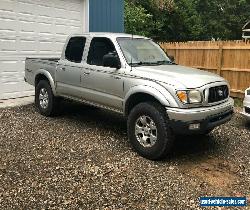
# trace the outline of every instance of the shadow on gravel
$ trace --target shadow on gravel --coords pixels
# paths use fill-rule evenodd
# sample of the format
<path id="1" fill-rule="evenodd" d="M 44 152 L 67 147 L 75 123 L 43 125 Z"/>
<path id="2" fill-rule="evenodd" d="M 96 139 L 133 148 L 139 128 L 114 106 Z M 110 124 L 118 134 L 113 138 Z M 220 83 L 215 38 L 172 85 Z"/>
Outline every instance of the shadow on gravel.
<path id="1" fill-rule="evenodd" d="M 239 115 L 234 114 L 233 120 L 230 121 L 230 124 L 235 127 L 239 129 L 246 129 L 250 131 L 250 120 L 243 116 L 244 115 L 238 114 Z"/>
<path id="2" fill-rule="evenodd" d="M 199 135 L 195 136 L 180 136 L 176 137 L 174 144 L 172 155 L 171 154 L 170 159 L 178 159 L 187 156 L 192 156 L 192 158 L 196 159 L 200 159 L 216 152 L 217 147 L 216 146 L 216 140 L 213 135 Z"/>
<path id="3" fill-rule="evenodd" d="M 112 131 L 116 131 L 117 129 L 123 133 L 126 132 L 126 121 L 122 116 L 122 115 L 109 111 L 104 110 L 94 107 L 78 103 L 65 101 L 66 102 L 61 102 L 63 107 L 60 113 L 61 113 L 60 116 L 64 118 L 72 119 L 72 121 L 79 122 L 84 122 L 89 125 L 94 125 L 101 128 L 112 128 Z"/>
<path id="4" fill-rule="evenodd" d="M 61 112 L 61 116 L 74 123 L 82 123 L 86 124 L 90 127 L 98 128 L 103 129 L 109 132 L 113 132 L 122 139 L 127 139 L 126 132 L 127 127 L 126 123 L 126 119 L 122 117 L 122 115 L 100 109 L 82 104 L 69 102 L 66 101 L 62 103 L 63 107 Z M 184 156 L 193 156 L 194 159 L 199 159 L 207 156 L 210 152 L 214 152 L 216 149 L 216 142 L 213 135 L 201 136 L 187 136 L 177 137 L 174 143 L 173 151 L 171 155 L 166 159 L 178 159 Z"/>
<path id="5" fill-rule="evenodd" d="M 244 125 L 246 129 L 250 130 L 250 121 L 249 120 L 244 122 L 246 123 Z"/>

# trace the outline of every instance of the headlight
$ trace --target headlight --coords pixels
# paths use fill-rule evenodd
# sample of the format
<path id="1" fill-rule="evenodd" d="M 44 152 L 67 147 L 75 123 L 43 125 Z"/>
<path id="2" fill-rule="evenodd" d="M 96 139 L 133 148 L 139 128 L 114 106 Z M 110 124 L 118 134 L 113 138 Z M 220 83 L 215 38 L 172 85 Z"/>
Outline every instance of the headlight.
<path id="1" fill-rule="evenodd" d="M 194 90 L 188 92 L 189 103 L 201 103 L 202 101 L 202 97 L 200 91 Z"/>
<path id="2" fill-rule="evenodd" d="M 190 104 L 201 103 L 202 101 L 202 96 L 200 91 L 196 90 L 183 90 L 181 91 L 177 91 L 177 95 L 181 102 L 185 104 Z"/>

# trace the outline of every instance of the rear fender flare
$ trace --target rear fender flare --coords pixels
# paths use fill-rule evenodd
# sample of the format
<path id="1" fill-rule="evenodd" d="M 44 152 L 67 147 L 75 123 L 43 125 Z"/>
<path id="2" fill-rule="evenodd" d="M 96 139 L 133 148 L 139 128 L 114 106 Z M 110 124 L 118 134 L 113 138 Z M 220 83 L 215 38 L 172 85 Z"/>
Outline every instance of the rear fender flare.
<path id="1" fill-rule="evenodd" d="M 57 93 L 56 95 L 56 89 L 54 80 L 51 74 L 47 71 L 43 69 L 39 69 L 41 70 L 38 70 L 35 76 L 34 81 L 36 80 L 37 76 L 42 75 L 46 77 L 49 82 L 50 85 L 53 93 L 56 97 Z"/>

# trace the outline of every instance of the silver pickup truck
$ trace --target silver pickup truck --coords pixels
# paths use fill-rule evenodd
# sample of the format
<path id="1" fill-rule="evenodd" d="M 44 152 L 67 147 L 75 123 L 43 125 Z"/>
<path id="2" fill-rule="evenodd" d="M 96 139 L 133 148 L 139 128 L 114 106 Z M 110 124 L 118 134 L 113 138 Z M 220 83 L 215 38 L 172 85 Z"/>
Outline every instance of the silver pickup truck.
<path id="1" fill-rule="evenodd" d="M 121 113 L 127 118 L 127 126 L 128 136 L 133 147 L 142 156 L 153 160 L 157 160 L 162 158 L 171 151 L 171 146 L 176 135 L 207 134 L 214 128 L 230 120 L 232 116 L 234 102 L 229 96 L 229 85 L 227 81 L 218 75 L 178 65 L 171 61 L 161 48 L 149 38 L 125 34 L 103 33 L 86 33 L 86 34 L 70 36 L 67 40 L 60 59 L 54 58 L 27 58 L 25 65 L 25 81 L 35 86 L 35 103 L 41 115 L 50 116 L 55 114 L 59 105 L 59 98 L 71 99 L 106 109 Z"/>

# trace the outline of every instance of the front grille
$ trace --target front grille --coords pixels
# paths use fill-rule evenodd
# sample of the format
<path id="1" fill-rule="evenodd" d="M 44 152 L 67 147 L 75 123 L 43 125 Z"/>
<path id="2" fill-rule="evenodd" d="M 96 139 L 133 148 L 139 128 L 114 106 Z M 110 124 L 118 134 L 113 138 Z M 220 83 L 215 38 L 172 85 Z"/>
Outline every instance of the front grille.
<path id="1" fill-rule="evenodd" d="M 248 114 L 250 114 L 250 108 L 246 107 L 245 108 L 245 112 Z"/>
<path id="2" fill-rule="evenodd" d="M 218 86 L 210 88 L 209 90 L 208 103 L 213 103 L 221 101 L 227 99 L 229 95 L 229 91 L 228 86 L 224 85 L 222 86 Z"/>

